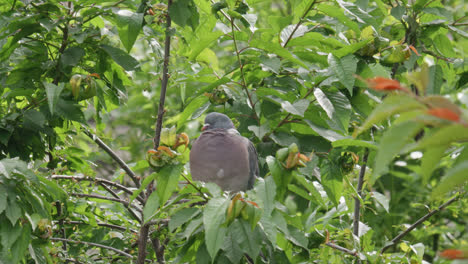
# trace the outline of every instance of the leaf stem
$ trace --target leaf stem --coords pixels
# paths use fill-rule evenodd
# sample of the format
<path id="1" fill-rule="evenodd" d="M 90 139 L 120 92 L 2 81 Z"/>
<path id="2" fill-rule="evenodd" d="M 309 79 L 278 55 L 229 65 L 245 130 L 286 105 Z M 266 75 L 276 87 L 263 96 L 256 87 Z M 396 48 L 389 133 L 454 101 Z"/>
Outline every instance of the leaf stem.
<path id="1" fill-rule="evenodd" d="M 305 17 L 310 11 L 315 4 L 316 2 L 316 0 L 314 0 L 306 10 L 302 16 L 299 21 L 296 25 L 296 26 L 291 33 L 286 41 L 283 45 L 283 47 L 284 49 L 292 38 L 294 34 L 302 23 L 303 23 L 303 20 Z"/>
<path id="2" fill-rule="evenodd" d="M 110 250 L 115 252 L 121 255 L 129 258 L 133 258 L 133 256 L 125 252 L 115 248 L 108 246 L 96 243 L 91 242 L 81 241 L 74 240 L 61 238 L 51 237 L 50 240 L 54 241 L 58 241 L 71 243 L 88 245 L 89 246 L 93 246 L 102 248 Z"/>

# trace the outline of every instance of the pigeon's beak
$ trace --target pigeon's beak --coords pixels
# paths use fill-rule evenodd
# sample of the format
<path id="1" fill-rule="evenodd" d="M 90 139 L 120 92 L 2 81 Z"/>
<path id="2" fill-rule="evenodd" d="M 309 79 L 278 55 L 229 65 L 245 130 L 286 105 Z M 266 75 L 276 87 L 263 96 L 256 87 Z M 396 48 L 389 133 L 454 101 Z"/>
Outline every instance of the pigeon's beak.
<path id="1" fill-rule="evenodd" d="M 210 125 L 208 124 L 204 124 L 202 128 L 201 127 L 201 131 L 205 131 Z"/>

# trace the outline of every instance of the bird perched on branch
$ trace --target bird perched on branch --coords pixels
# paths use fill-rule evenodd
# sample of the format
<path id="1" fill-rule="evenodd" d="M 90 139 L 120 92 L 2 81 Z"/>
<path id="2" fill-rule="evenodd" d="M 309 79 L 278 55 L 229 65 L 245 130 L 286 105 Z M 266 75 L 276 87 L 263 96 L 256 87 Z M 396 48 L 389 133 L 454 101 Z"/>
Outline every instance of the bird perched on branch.
<path id="1" fill-rule="evenodd" d="M 198 139 L 193 143 L 190 155 L 190 168 L 192 179 L 205 182 L 213 182 L 220 186 L 223 190 L 236 192 L 240 191 L 244 191 L 252 188 L 256 178 L 259 174 L 258 159 L 256 150 L 252 142 L 238 133 L 229 117 L 221 113 L 213 112 L 206 116 L 202 132 Z"/>

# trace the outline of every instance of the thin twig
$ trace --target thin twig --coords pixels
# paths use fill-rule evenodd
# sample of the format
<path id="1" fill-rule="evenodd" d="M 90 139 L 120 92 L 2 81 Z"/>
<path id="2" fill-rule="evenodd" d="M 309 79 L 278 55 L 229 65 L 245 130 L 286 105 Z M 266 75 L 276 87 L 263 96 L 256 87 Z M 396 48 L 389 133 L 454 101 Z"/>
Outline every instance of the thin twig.
<path id="1" fill-rule="evenodd" d="M 108 180 L 100 178 L 94 178 L 87 176 L 80 176 L 60 175 L 53 175 L 52 174 L 51 179 L 64 179 L 80 181 L 87 181 L 94 182 L 100 184 L 105 184 L 116 188 L 123 191 L 129 195 L 133 195 L 133 191 L 132 191 L 128 188 L 127 187 L 115 182 Z M 143 198 L 137 195 L 136 200 L 137 200 L 143 204 L 144 202 Z"/>
<path id="2" fill-rule="evenodd" d="M 332 248 L 336 249 L 345 253 L 353 256 L 357 256 L 357 252 L 355 251 L 350 250 L 346 248 L 340 246 L 330 242 L 328 242 L 324 244 Z"/>
<path id="3" fill-rule="evenodd" d="M 256 119 L 259 124 L 260 120 L 255 110 L 255 105 L 248 90 L 243 68 L 244 68 L 244 66 L 240 58 L 240 54 L 235 36 L 234 27 L 234 20 L 232 20 L 231 23 L 232 37 L 235 48 L 235 50 L 237 58 L 242 79 L 242 87 L 245 91 L 246 94 L 248 98 L 248 100 L 254 114 L 254 118 Z"/>
<path id="4" fill-rule="evenodd" d="M 453 63 L 453 59 L 444 57 L 439 55 L 434 52 L 423 47 L 422 52 L 430 55 L 438 59 L 443 60 L 448 62 Z"/>
<path id="5" fill-rule="evenodd" d="M 221 14 L 231 23 L 233 23 L 234 19 L 230 17 L 222 10 L 220 10 Z M 240 29 L 235 23 L 234 25 L 236 29 L 236 30 L 240 31 Z M 215 4 L 215 1 L 213 0 L 210 1 L 212 2 L 210 3 Z"/>
<path id="6" fill-rule="evenodd" d="M 114 229 L 116 229 L 122 231 L 129 231 L 133 233 L 137 233 L 137 230 L 121 226 L 113 224 L 98 222 L 97 225 L 99 226 L 108 227 Z M 89 224 L 84 222 L 78 221 L 66 221 L 68 222 L 64 222 L 64 224 L 77 225 L 89 225 Z"/>
<path id="7" fill-rule="evenodd" d="M 283 45 L 283 47 L 284 49 L 292 38 L 294 34 L 302 23 L 303 23 L 303 20 L 305 17 L 315 4 L 316 2 L 316 0 L 314 0 L 306 10 L 302 16 L 299 21 L 296 25 L 296 26 L 291 33 L 286 41 Z"/>
<path id="8" fill-rule="evenodd" d="M 413 224 L 394 238 L 393 238 L 389 244 L 385 246 L 381 249 L 381 253 L 383 253 L 389 248 L 393 246 L 402 238 L 408 234 L 419 225 L 428 219 L 435 214 L 439 212 L 449 205 L 456 201 L 460 198 L 460 195 L 457 195 L 446 202 L 437 208 L 437 209 L 430 212 L 419 219 Z"/>
<path id="9" fill-rule="evenodd" d="M 83 130 L 86 135 L 90 138 L 106 152 L 110 155 L 112 159 L 116 161 L 119 165 L 127 174 L 132 180 L 138 188 L 141 186 L 138 178 L 136 175 L 122 159 L 108 146 L 96 135 L 95 135 L 89 131 L 86 127 L 83 127 Z"/>
<path id="10" fill-rule="evenodd" d="M 209 201 L 209 199 L 205 193 L 191 181 L 183 174 L 181 174 L 183 178 L 199 192 L 204 199 L 205 201 Z"/>
<path id="11" fill-rule="evenodd" d="M 98 247 L 110 250 L 115 252 L 123 256 L 134 259 L 133 258 L 133 256 L 125 252 L 115 248 L 108 246 L 96 243 L 83 241 L 80 241 L 68 239 L 59 238 L 51 237 L 50 240 L 54 241 L 58 241 L 71 243 L 80 244 L 84 244 L 86 245 Z"/>
<path id="12" fill-rule="evenodd" d="M 122 204 L 127 207 L 131 206 L 139 212 L 142 213 L 142 209 L 139 208 L 135 206 L 124 200 L 117 198 L 110 197 L 99 195 L 93 194 L 75 193 L 70 193 L 69 195 L 78 197 L 83 198 L 92 198 L 106 200 L 117 202 Z"/>
<path id="13" fill-rule="evenodd" d="M 365 148 L 365 151 L 363 157 L 363 163 L 361 167 L 358 180 L 357 193 L 357 197 L 353 198 L 355 199 L 354 211 L 353 228 L 353 234 L 357 237 L 359 237 L 359 230 L 360 210 L 360 206 L 361 206 L 360 202 L 362 198 L 362 189 L 364 181 L 364 176 L 366 171 L 367 163 L 369 152 L 368 148 Z"/>

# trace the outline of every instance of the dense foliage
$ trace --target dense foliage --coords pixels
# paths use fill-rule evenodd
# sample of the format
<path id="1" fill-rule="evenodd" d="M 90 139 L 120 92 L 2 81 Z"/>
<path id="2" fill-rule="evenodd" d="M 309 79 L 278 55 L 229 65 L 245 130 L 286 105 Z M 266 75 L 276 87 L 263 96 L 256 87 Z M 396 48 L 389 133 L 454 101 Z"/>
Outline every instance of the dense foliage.
<path id="1" fill-rule="evenodd" d="M 137 1 L 133 0 L 108 1 L 0 0 L 0 263 L 141 263 L 145 261 L 182 263 L 448 263 L 450 258 L 468 258 L 467 210 L 468 150 L 468 4 L 461 0 L 408 1 L 226 0 L 215 2 L 200 0 Z M 214 110 L 231 116 L 241 134 L 253 140 L 259 155 L 261 175 L 253 189 L 238 195 L 223 193 L 216 185 L 191 182 L 188 167 L 189 140 L 197 137 L 204 115 Z M 162 122 L 162 133 L 158 133 L 157 121 Z"/>

